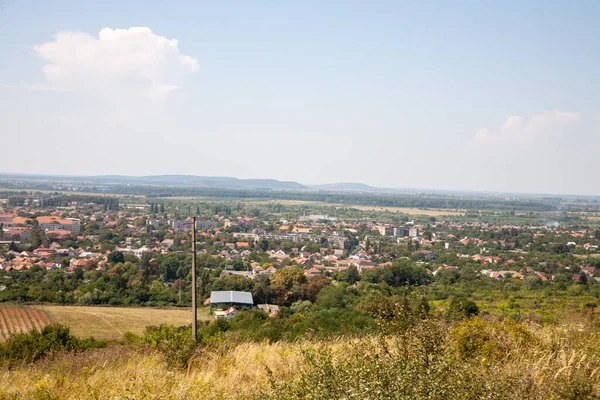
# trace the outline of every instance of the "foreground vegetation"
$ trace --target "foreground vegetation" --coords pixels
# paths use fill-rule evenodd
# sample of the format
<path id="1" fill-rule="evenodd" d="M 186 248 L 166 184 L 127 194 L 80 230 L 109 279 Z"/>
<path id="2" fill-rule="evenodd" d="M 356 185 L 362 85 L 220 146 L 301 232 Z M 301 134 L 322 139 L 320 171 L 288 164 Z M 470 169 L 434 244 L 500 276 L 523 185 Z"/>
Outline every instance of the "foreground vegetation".
<path id="1" fill-rule="evenodd" d="M 362 399 L 407 399 L 411 398 L 460 399 L 569 399 L 597 398 L 600 394 L 600 328 L 574 318 L 559 325 L 520 324 L 509 318 L 472 317 L 458 322 L 432 318 L 418 319 L 406 326 L 401 318 L 386 322 L 378 318 L 378 333 L 359 338 L 339 338 L 332 340 L 261 341 L 235 340 L 233 335 L 224 334 L 228 340 L 215 340 L 192 348 L 184 366 L 172 363 L 173 357 L 182 354 L 181 340 L 186 341 L 184 330 L 166 326 L 152 328 L 140 337 L 128 336 L 127 344 L 82 352 L 64 352 L 31 364 L 4 364 L 0 369 L 0 399 L 16 398 L 35 399 L 148 398 L 312 399 L 351 398 Z"/>

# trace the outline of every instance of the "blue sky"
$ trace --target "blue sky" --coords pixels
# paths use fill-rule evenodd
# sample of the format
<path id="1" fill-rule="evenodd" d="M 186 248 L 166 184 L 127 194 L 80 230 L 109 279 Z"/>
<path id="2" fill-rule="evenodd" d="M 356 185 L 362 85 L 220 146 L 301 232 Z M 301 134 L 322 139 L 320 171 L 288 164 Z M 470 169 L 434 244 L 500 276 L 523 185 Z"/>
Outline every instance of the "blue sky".
<path id="1" fill-rule="evenodd" d="M 226 2 L 58 1 L 0 0 L 0 111 L 2 147 L 17 151 L 2 151 L 0 171 L 61 174 L 192 174 L 284 179 L 308 183 L 352 181 L 386 187 L 589 194 L 600 194 L 600 186 L 595 182 L 596 152 L 600 147 L 600 24 L 600 3 L 595 1 L 410 2 L 394 1 L 260 1 Z M 176 48 L 163 43 L 177 39 Z"/>

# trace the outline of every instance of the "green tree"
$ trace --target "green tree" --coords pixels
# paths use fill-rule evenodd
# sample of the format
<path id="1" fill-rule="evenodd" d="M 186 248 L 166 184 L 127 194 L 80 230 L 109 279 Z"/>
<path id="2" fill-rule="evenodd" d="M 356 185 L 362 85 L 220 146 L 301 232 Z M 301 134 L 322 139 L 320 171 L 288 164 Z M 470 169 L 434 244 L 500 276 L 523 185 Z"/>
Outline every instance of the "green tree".
<path id="1" fill-rule="evenodd" d="M 125 257 L 123 253 L 119 251 L 114 251 L 110 253 L 109 253 L 107 257 L 107 261 L 112 264 L 123 263 L 125 262 Z"/>
<path id="2" fill-rule="evenodd" d="M 349 284 L 353 284 L 359 281 L 360 281 L 360 276 L 356 267 L 354 266 L 350 266 L 345 272 L 345 281 L 349 283 Z"/>
<path id="3" fill-rule="evenodd" d="M 306 283 L 306 278 L 302 270 L 296 267 L 288 267 L 277 270 L 274 275 L 272 281 L 272 285 L 277 286 L 281 286 L 289 290 L 296 286 Z"/>

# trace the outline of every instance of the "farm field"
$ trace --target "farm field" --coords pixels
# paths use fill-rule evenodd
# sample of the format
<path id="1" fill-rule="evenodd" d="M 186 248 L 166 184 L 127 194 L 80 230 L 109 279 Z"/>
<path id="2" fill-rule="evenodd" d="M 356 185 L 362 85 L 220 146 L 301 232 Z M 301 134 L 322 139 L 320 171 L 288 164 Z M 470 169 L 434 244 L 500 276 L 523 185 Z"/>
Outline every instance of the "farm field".
<path id="1" fill-rule="evenodd" d="M 35 307 L 29 307 L 9 305 L 0 305 L 0 342 L 2 342 L 8 338 L 11 334 L 28 332 L 34 330 L 40 330 L 52 321 L 45 312 Z"/>
<path id="2" fill-rule="evenodd" d="M 309 201 L 293 200 L 258 200 L 256 201 L 242 201 L 247 204 L 258 204 L 279 203 L 283 205 L 312 205 L 322 207 L 347 207 L 357 209 L 363 211 L 379 211 L 398 212 L 411 215 L 442 216 L 461 216 L 465 214 L 464 210 L 429 209 L 425 209 L 405 207 L 390 207 L 357 205 L 336 203 L 330 203 Z"/>
<path id="3" fill-rule="evenodd" d="M 190 324 L 191 309 L 186 308 L 176 309 L 132 308 L 112 307 L 74 306 L 61 306 L 47 305 L 39 307 L 51 316 L 53 322 L 69 326 L 73 334 L 83 338 L 92 336 L 99 340 L 120 340 L 125 332 L 130 331 L 136 334 L 142 334 L 145 328 L 150 325 L 171 324 L 178 326 Z M 208 313 L 208 308 L 198 308 L 198 321 L 211 319 Z"/>

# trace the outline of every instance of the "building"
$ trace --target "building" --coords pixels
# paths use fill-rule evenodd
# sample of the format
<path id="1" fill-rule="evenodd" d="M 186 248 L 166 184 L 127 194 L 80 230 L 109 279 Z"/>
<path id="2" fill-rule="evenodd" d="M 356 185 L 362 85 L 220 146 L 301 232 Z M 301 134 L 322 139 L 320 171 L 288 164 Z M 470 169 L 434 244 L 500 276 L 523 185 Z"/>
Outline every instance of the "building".
<path id="1" fill-rule="evenodd" d="M 393 230 L 393 235 L 397 237 L 402 237 L 409 236 L 409 229 L 402 227 L 394 227 Z"/>
<path id="2" fill-rule="evenodd" d="M 190 231 L 192 227 L 192 221 L 188 220 L 170 220 L 169 222 L 172 228 L 175 232 L 179 232 Z"/>
<path id="3" fill-rule="evenodd" d="M 157 229 L 168 224 L 167 221 L 158 219 L 148 219 L 147 224 L 152 226 L 156 229 Z"/>
<path id="4" fill-rule="evenodd" d="M 409 236 L 412 237 L 418 237 L 420 233 L 418 228 L 416 227 L 411 227 L 409 230 Z"/>
<path id="5" fill-rule="evenodd" d="M 10 214 L 0 214 L 0 224 L 11 224 L 13 221 L 14 215 Z"/>
<path id="6" fill-rule="evenodd" d="M 389 236 L 392 234 L 393 230 L 392 226 L 382 225 L 381 226 L 377 226 L 376 228 L 381 236 Z"/>
<path id="7" fill-rule="evenodd" d="M 231 307 L 235 305 L 248 307 L 253 308 L 254 304 L 252 293 L 248 292 L 232 291 L 212 291 L 210 298 L 210 312 L 212 315 L 213 305 L 223 305 Z"/>
<path id="8" fill-rule="evenodd" d="M 222 311 L 222 310 L 215 311 L 214 314 L 215 319 L 230 319 L 234 317 L 238 312 L 238 311 L 234 306 L 230 307 L 226 310 Z"/>
<path id="9" fill-rule="evenodd" d="M 217 225 L 215 221 L 207 220 L 197 220 L 196 223 L 196 229 L 201 230 L 205 230 L 213 228 Z"/>
<path id="10" fill-rule="evenodd" d="M 305 221 L 315 222 L 323 220 L 324 221 L 337 221 L 337 218 L 328 216 L 328 215 L 305 215 L 298 217 L 299 222 L 300 221 L 307 222 Z"/>
<path id="11" fill-rule="evenodd" d="M 73 218 L 68 218 L 64 219 L 51 216 L 39 216 L 37 218 L 38 226 L 42 229 L 52 231 L 58 231 L 62 230 L 71 232 L 76 234 L 80 232 L 80 220 Z"/>

